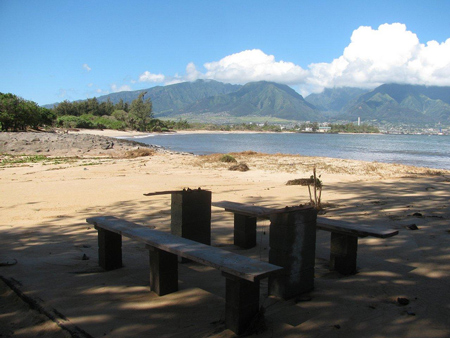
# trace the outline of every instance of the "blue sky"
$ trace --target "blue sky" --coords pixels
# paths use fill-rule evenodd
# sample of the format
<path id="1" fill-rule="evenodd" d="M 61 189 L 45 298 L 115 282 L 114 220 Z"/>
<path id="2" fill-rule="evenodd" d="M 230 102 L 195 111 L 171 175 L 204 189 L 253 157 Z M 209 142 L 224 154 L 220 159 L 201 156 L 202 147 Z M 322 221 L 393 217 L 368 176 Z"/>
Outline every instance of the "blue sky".
<path id="1" fill-rule="evenodd" d="M 0 0 L 0 92 L 9 92 L 41 104 L 89 98 L 123 90 L 134 90 L 198 79 L 211 79 L 231 83 L 243 83 L 262 80 L 274 81 L 287 84 L 304 95 L 329 87 L 350 86 L 370 88 L 388 82 L 450 86 L 450 1 L 383 1 L 282 1 L 223 0 L 197 1 L 95 1 L 46 1 Z"/>

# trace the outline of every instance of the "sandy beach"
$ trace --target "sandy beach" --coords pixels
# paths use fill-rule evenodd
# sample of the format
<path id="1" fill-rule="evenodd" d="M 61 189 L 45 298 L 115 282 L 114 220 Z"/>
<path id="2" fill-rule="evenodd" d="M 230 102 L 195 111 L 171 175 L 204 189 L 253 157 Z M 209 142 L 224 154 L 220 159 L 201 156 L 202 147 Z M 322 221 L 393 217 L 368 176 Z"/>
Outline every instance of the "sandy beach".
<path id="1" fill-rule="evenodd" d="M 239 162 L 245 162 L 251 170 L 244 172 L 227 170 L 231 164 L 220 162 L 220 155 L 197 156 L 165 151 L 140 145 L 106 137 L 127 137 L 144 135 L 136 132 L 84 131 L 62 134 L 64 139 L 45 141 L 46 133 L 35 133 L 30 141 L 12 133 L 0 133 L 0 150 L 2 162 L 0 169 L 0 264 L 0 336 L 13 337 L 234 337 L 234 333 L 224 327 L 225 282 L 217 270 L 192 263 L 179 265 L 179 292 L 160 297 L 149 291 L 148 252 L 140 243 L 129 240 L 123 242 L 124 268 L 104 273 L 98 266 L 97 231 L 84 220 L 92 216 L 111 215 L 170 232 L 170 195 L 146 197 L 143 193 L 199 187 L 211 191 L 213 201 L 227 200 L 270 207 L 283 207 L 309 203 L 307 187 L 285 185 L 288 180 L 309 177 L 315 167 L 323 182 L 323 213 L 328 217 L 399 230 L 399 235 L 387 239 L 363 238 L 358 241 L 358 274 L 346 276 L 328 270 L 330 233 L 317 231 L 315 289 L 302 298 L 286 301 L 267 295 L 267 280 L 262 280 L 261 289 L 267 329 L 259 337 L 450 337 L 450 331 L 450 171 L 399 165 L 291 155 L 269 155 L 250 152 L 233 154 Z M 257 259 L 267 260 L 269 221 L 258 221 L 258 246 L 245 250 L 233 246 L 233 215 L 212 207 L 212 245 Z M 10 154 L 17 158 L 20 154 L 49 156 L 36 162 L 14 161 Z M 83 140 L 92 144 L 89 149 L 73 140 L 81 135 L 101 138 Z M 408 298 L 408 305 L 398 304 L 398 298 Z"/>

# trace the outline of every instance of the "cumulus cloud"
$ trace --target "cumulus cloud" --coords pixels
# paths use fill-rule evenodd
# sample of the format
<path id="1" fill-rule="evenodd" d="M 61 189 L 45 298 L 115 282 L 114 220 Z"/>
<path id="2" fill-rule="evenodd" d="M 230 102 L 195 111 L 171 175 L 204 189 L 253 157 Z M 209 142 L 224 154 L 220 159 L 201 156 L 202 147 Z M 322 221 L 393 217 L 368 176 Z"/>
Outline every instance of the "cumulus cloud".
<path id="1" fill-rule="evenodd" d="M 115 84 L 112 84 L 111 86 L 111 90 L 114 92 L 131 91 L 131 87 L 128 85 L 123 85 L 119 87 Z"/>
<path id="2" fill-rule="evenodd" d="M 206 71 L 202 73 L 192 62 L 188 64 L 184 75 L 165 76 L 161 74 L 153 74 L 148 71 L 146 71 L 138 77 L 140 82 L 154 82 L 168 84 L 173 84 L 188 81 L 194 81 L 198 79 L 211 79 L 224 82 L 244 84 L 250 82 L 263 80 L 289 84 L 297 84 L 303 82 L 307 78 L 308 72 L 292 62 L 276 61 L 275 56 L 266 54 L 262 51 L 258 49 L 244 51 L 224 57 L 220 61 L 208 62 L 203 65 Z"/>
<path id="3" fill-rule="evenodd" d="M 82 68 L 88 72 L 92 71 L 91 70 L 91 67 L 87 66 L 89 65 L 85 63 L 82 65 Z"/>
<path id="4" fill-rule="evenodd" d="M 164 82 L 166 78 L 165 77 L 163 74 L 155 74 L 148 72 L 150 71 L 145 71 L 144 73 L 139 76 L 139 82 L 145 82 L 160 83 Z"/>
<path id="5" fill-rule="evenodd" d="M 169 84 L 200 79 L 211 79 L 224 82 L 242 84 L 260 80 L 272 81 L 293 86 L 305 95 L 314 92 L 319 92 L 325 88 L 346 86 L 372 88 L 385 83 L 421 84 L 430 85 L 445 85 L 450 86 L 450 38 L 444 42 L 430 41 L 424 44 L 420 42 L 416 34 L 408 30 L 405 24 L 398 23 L 381 25 L 377 28 L 362 26 L 353 31 L 349 45 L 344 48 L 342 55 L 336 58 L 331 63 L 313 63 L 304 68 L 289 61 L 277 60 L 274 55 L 267 55 L 260 49 L 247 50 L 226 56 L 220 60 L 205 63 L 202 71 L 197 68 L 193 62 L 188 64 L 184 75 L 166 76 L 162 74 L 154 74 L 147 71 L 140 75 L 139 81 Z"/>
<path id="6" fill-rule="evenodd" d="M 416 34 L 408 30 L 404 24 L 396 23 L 380 25 L 377 30 L 370 27 L 360 27 L 353 32 L 350 44 L 343 50 L 343 55 L 329 63 L 318 63 L 309 65 L 309 75 L 306 84 L 319 89 L 326 87 L 343 86 L 366 87 L 374 87 L 386 83 L 397 83 L 435 85 L 450 85 L 450 38 L 442 43 L 431 41 L 426 44 L 421 44 Z"/>
<path id="7" fill-rule="evenodd" d="M 206 77 L 201 73 L 201 72 L 197 70 L 195 64 L 192 62 L 191 62 L 187 65 L 186 70 L 186 75 L 187 76 L 183 77 L 189 81 L 192 81 Z"/>
<path id="8" fill-rule="evenodd" d="M 274 55 L 268 55 L 258 49 L 253 49 L 230 55 L 218 61 L 203 64 L 206 70 L 205 77 L 209 79 L 214 79 L 220 81 L 236 83 L 244 83 L 264 80 L 278 82 L 288 84 L 297 84 L 306 80 L 307 72 L 299 66 L 291 62 L 280 61 L 276 61 Z"/>

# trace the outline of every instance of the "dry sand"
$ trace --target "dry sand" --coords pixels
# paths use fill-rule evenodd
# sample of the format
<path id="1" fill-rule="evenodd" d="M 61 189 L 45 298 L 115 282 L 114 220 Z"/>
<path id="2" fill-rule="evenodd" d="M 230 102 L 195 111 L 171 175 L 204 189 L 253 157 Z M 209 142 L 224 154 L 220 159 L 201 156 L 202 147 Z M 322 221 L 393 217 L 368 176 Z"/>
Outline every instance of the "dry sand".
<path id="1" fill-rule="evenodd" d="M 388 239 L 363 238 L 358 241 L 358 274 L 345 277 L 327 270 L 329 251 L 329 233 L 318 231 L 315 288 L 309 295 L 310 301 L 294 300 L 284 301 L 267 295 L 267 281 L 262 282 L 262 303 L 266 308 L 267 331 L 259 337 L 450 337 L 450 295 L 450 172 L 396 165 L 309 157 L 247 153 L 235 154 L 238 161 L 247 163 L 250 168 L 247 172 L 228 171 L 229 164 L 220 162 L 217 155 L 201 156 L 154 151 L 151 156 L 123 158 L 123 154 L 136 149 L 136 144 L 127 149 L 77 151 L 78 158 L 50 160 L 44 162 L 3 164 L 0 168 L 0 263 L 17 263 L 10 266 L 0 266 L 0 275 L 9 285 L 0 282 L 0 337 L 64 337 L 68 336 L 116 337 L 234 337 L 233 333 L 224 329 L 224 278 L 215 270 L 191 263 L 181 265 L 179 275 L 180 291 L 163 297 L 158 297 L 149 291 L 147 251 L 141 244 L 124 239 L 124 268 L 104 273 L 97 265 L 97 232 L 84 221 L 89 216 L 114 215 L 168 232 L 170 227 L 170 195 L 146 197 L 142 193 L 200 187 L 212 191 L 214 201 L 228 200 L 272 207 L 283 207 L 309 202 L 307 187 L 284 185 L 288 180 L 310 176 L 315 165 L 324 185 L 323 200 L 327 217 L 366 223 L 400 230 L 399 236 Z M 269 222 L 258 222 L 258 246 L 245 251 L 232 245 L 233 216 L 213 207 L 212 222 L 213 245 L 258 259 L 267 259 Z M 403 307 L 396 302 L 398 297 L 409 298 L 409 304 Z M 52 148 L 47 146 L 45 155 L 53 155 Z M 414 223 L 419 230 L 408 229 Z M 10 140 L 12 135 L 0 134 Z M 113 135 L 104 130 L 101 135 Z"/>

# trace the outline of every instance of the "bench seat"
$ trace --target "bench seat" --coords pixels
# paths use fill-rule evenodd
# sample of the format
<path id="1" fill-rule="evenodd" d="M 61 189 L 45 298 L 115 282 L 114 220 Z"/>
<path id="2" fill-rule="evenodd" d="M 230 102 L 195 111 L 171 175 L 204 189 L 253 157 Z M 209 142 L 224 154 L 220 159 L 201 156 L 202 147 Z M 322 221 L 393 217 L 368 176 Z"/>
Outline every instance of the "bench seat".
<path id="1" fill-rule="evenodd" d="M 388 229 L 382 229 L 378 228 L 368 225 L 353 223 L 339 220 L 335 220 L 323 217 L 317 217 L 317 228 L 321 230 L 348 235 L 354 236 L 362 238 L 366 237 L 387 238 L 392 237 L 398 234 L 398 230 Z"/>
<path id="2" fill-rule="evenodd" d="M 143 226 L 111 216 L 101 216 L 86 219 L 88 223 L 93 224 L 98 231 L 99 241 L 99 263 L 106 271 L 122 267 L 122 255 L 121 246 L 122 236 L 144 243 L 149 250 L 150 262 L 150 289 L 160 296 L 178 291 L 178 256 L 218 269 L 226 278 L 226 326 L 238 334 L 243 333 L 251 319 L 259 312 L 259 280 L 281 271 L 282 267 L 256 260 L 224 250 Z"/>

